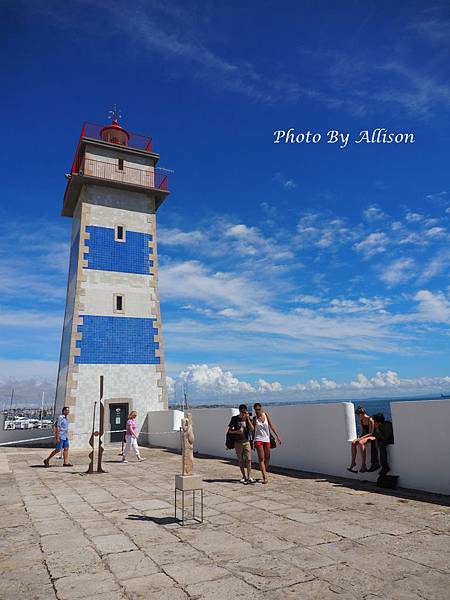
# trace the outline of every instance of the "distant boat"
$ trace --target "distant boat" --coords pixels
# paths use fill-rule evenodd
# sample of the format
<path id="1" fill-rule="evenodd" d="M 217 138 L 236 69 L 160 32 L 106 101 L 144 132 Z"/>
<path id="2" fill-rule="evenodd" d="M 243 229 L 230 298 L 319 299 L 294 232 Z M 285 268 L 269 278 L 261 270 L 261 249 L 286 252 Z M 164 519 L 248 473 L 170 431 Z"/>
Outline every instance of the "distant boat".
<path id="1" fill-rule="evenodd" d="M 440 397 L 444 399 L 450 399 L 450 395 L 441 394 Z"/>

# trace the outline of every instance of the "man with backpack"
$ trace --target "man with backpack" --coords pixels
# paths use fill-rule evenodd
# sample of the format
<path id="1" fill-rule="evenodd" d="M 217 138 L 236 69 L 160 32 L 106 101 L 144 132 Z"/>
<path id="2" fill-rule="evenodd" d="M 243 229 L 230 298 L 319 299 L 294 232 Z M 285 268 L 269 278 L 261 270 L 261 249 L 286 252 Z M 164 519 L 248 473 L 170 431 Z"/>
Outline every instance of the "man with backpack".
<path id="1" fill-rule="evenodd" d="M 246 484 L 254 484 L 255 480 L 251 476 L 252 460 L 250 439 L 254 429 L 246 404 L 239 405 L 239 414 L 232 417 L 228 427 L 227 438 L 234 440 L 234 447 L 238 460 L 242 476 L 240 483 Z"/>

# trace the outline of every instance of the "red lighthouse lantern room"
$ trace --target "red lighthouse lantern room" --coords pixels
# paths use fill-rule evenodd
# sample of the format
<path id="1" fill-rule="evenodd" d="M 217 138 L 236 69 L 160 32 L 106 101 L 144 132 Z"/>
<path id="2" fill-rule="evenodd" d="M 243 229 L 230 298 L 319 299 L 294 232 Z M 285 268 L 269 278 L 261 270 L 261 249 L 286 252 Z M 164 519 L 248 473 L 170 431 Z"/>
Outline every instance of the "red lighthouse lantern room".
<path id="1" fill-rule="evenodd" d="M 110 112 L 112 116 L 112 123 L 102 128 L 100 132 L 100 136 L 103 141 L 107 142 L 121 145 L 128 146 L 129 138 L 130 137 L 128 132 L 118 124 L 118 120 L 117 120 L 120 116 L 117 110 L 115 105 L 114 110 Z"/>

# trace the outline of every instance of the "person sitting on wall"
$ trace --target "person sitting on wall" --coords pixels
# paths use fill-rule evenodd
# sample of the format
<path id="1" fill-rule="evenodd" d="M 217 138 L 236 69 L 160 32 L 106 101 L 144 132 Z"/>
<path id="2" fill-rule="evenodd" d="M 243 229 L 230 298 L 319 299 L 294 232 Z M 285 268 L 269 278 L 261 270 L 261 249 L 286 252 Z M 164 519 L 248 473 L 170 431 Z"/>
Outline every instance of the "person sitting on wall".
<path id="1" fill-rule="evenodd" d="M 228 427 L 228 434 L 234 437 L 234 447 L 238 460 L 242 476 L 240 483 L 246 484 L 254 484 L 255 482 L 251 475 L 252 463 L 250 437 L 254 429 L 246 404 L 239 405 L 239 414 L 232 417 Z"/>
<path id="2" fill-rule="evenodd" d="M 379 451 L 381 464 L 380 475 L 384 475 L 390 471 L 390 469 L 387 458 L 387 446 L 394 443 L 393 429 L 391 421 L 386 421 L 383 413 L 378 413 L 373 416 L 374 426 L 374 434 Z"/>
<path id="3" fill-rule="evenodd" d="M 358 406 L 354 413 L 359 417 L 361 426 L 362 434 L 361 436 L 352 441 L 351 456 L 351 464 L 347 470 L 353 473 L 357 473 L 356 464 L 356 456 L 359 447 L 362 459 L 362 465 L 359 472 L 363 473 L 368 471 L 366 464 L 366 444 L 370 442 L 375 442 L 376 438 L 373 434 L 374 430 L 374 419 L 368 415 L 362 406 Z M 372 452 L 371 459 L 378 460 Z M 375 470 L 371 466 L 371 470 Z"/>

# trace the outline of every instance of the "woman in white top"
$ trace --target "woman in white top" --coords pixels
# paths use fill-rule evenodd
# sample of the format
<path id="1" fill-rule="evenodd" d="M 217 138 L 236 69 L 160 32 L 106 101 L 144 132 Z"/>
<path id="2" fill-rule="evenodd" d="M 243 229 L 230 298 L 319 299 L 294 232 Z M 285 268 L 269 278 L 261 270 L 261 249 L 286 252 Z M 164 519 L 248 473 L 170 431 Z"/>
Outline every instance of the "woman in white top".
<path id="1" fill-rule="evenodd" d="M 260 403 L 255 403 L 254 405 L 255 417 L 253 418 L 254 434 L 254 440 L 255 446 L 258 456 L 260 467 L 263 477 L 262 484 L 268 484 L 267 474 L 270 462 L 270 432 L 272 431 L 277 439 L 279 445 L 281 444 L 281 440 L 276 432 L 268 414 L 262 411 L 262 407 Z"/>

